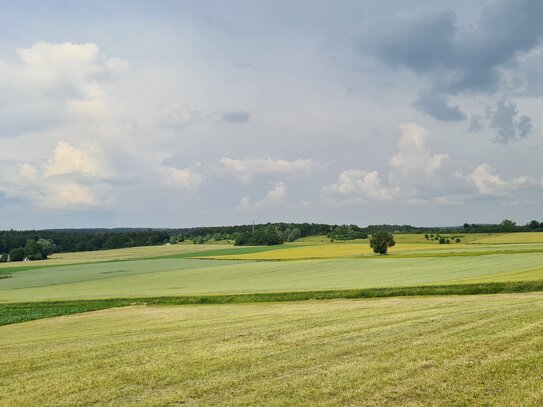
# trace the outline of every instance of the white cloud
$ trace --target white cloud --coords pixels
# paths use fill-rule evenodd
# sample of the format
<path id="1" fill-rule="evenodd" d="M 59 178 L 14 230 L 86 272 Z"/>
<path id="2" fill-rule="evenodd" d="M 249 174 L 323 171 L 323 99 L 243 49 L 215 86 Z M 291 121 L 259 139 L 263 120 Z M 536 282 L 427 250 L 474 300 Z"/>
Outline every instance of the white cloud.
<path id="1" fill-rule="evenodd" d="M 249 183 L 259 176 L 266 175 L 305 175 L 312 171 L 316 165 L 314 161 L 310 159 L 298 159 L 293 161 L 266 159 L 233 159 L 225 157 L 220 160 L 221 170 L 225 173 L 235 177 L 244 183 Z"/>
<path id="2" fill-rule="evenodd" d="M 365 202 L 369 201 L 380 202 L 401 199 L 412 202 L 424 198 L 429 193 L 425 190 L 435 182 L 438 172 L 442 170 L 447 159 L 448 154 L 432 154 L 427 145 L 427 140 L 429 136 L 429 131 L 415 123 L 405 123 L 399 126 L 401 134 L 398 143 L 398 152 L 390 158 L 389 163 L 391 168 L 388 177 L 388 183 L 384 186 L 378 171 L 371 171 L 351 169 L 341 172 L 336 182 L 322 188 L 323 195 L 332 201 L 351 202 Z"/>
<path id="3" fill-rule="evenodd" d="M 32 180 L 36 180 L 38 176 L 37 171 L 35 167 L 27 163 L 25 163 L 21 165 L 19 172 L 22 178 Z"/>
<path id="4" fill-rule="evenodd" d="M 443 165 L 448 156 L 447 154 L 432 154 L 427 147 L 427 141 L 429 134 L 428 130 L 414 123 L 405 123 L 399 126 L 402 134 L 398 143 L 398 153 L 393 156 L 390 160 L 390 165 L 394 168 L 391 172 L 391 182 L 399 183 L 411 177 L 416 174 L 418 178 L 422 177 L 431 178 Z"/>
<path id="5" fill-rule="evenodd" d="M 20 136 L 32 130 L 42 131 L 46 129 L 87 119 L 95 122 L 111 119 L 114 108 L 104 88 L 104 84 L 118 79 L 128 68 L 128 63 L 121 59 L 107 57 L 94 43 L 78 44 L 71 43 L 53 44 L 40 41 L 29 48 L 16 50 L 20 62 L 12 64 L 0 63 L 0 101 L 9 108 L 0 110 L 0 118 L 6 131 L 1 136 Z"/>
<path id="6" fill-rule="evenodd" d="M 397 188 L 382 187 L 380 176 L 377 171 L 370 172 L 352 169 L 341 172 L 337 179 L 336 183 L 322 188 L 323 193 L 329 196 L 348 202 L 383 201 L 388 201 L 393 199 L 400 190 Z"/>
<path id="7" fill-rule="evenodd" d="M 260 200 L 253 203 L 251 200 L 250 196 L 246 196 L 241 199 L 239 205 L 237 209 L 243 211 L 258 209 L 267 209 L 279 207 L 287 204 L 286 197 L 287 199 L 287 191 L 285 185 L 281 182 L 279 182 Z"/>
<path id="8" fill-rule="evenodd" d="M 96 144 L 84 143 L 78 148 L 70 145 L 64 142 L 59 142 L 55 150 L 53 159 L 48 162 L 44 172 L 44 177 L 49 177 L 57 175 L 76 174 L 92 177 L 107 177 L 111 172 L 107 169 L 107 165 L 100 149 Z"/>
<path id="9" fill-rule="evenodd" d="M 96 197 L 89 187 L 72 182 L 66 182 L 54 186 L 46 191 L 47 194 L 44 199 L 40 204 L 40 206 L 53 209 L 93 207 L 101 203 Z"/>
<path id="10" fill-rule="evenodd" d="M 204 176 L 200 173 L 187 168 L 182 169 L 178 169 L 173 167 L 164 166 L 159 169 L 164 175 L 167 184 L 172 186 L 181 188 L 186 189 L 196 189 L 202 184 L 204 180 Z"/>
<path id="11" fill-rule="evenodd" d="M 95 43 L 77 44 L 69 43 L 55 44 L 39 42 L 27 49 L 17 49 L 17 54 L 24 65 L 21 71 L 22 77 L 33 86 L 39 87 L 45 90 L 49 90 L 61 87 L 72 87 L 85 93 L 87 87 L 92 80 L 100 79 L 104 80 L 116 77 L 128 69 L 128 62 L 118 58 L 110 58 L 101 53 L 99 48 Z"/>
<path id="12" fill-rule="evenodd" d="M 534 178 L 523 176 L 514 178 L 510 181 L 503 180 L 499 175 L 495 173 L 495 170 L 487 164 L 481 164 L 469 175 L 468 180 L 472 182 L 476 187 L 479 193 L 483 195 L 494 196 L 513 196 L 512 193 L 517 190 L 525 188 L 529 188 L 541 186 L 541 181 Z"/>
<path id="13" fill-rule="evenodd" d="M 26 163 L 21 164 L 17 171 L 10 172 L 6 171 L 0 178 L 0 190 L 8 197 L 25 201 L 35 207 L 48 209 L 87 208 L 96 207 L 111 201 L 110 186 L 104 182 L 106 178 L 113 176 L 98 146 L 94 144 L 84 143 L 78 148 L 63 142 L 57 144 L 52 158 L 42 165 Z"/>
<path id="14" fill-rule="evenodd" d="M 398 144 L 398 152 L 389 159 L 390 169 L 387 183 L 383 184 L 378 171 L 370 171 L 351 169 L 342 171 L 335 183 L 322 188 L 323 197 L 333 203 L 379 202 L 395 200 L 407 203 L 423 203 L 428 201 L 443 204 L 455 204 L 475 199 L 480 196 L 508 197 L 512 196 L 512 192 L 521 189 L 539 186 L 542 182 L 532 177 L 521 176 L 508 181 L 501 179 L 489 165 L 485 164 L 480 165 L 467 177 L 451 162 L 447 154 L 433 154 L 427 146 L 428 130 L 414 123 L 405 123 L 400 126 L 401 135 Z"/>

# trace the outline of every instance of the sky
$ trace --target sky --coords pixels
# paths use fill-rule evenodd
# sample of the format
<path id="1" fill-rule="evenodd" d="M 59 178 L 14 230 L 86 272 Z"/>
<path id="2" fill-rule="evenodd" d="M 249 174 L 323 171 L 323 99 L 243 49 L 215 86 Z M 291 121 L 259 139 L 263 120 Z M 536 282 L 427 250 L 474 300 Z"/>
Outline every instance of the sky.
<path id="1" fill-rule="evenodd" d="M 0 1 L 0 229 L 24 229 L 79 227 L 181 227 L 285 221 L 368 225 L 385 223 L 436 226 L 499 222 L 506 217 L 522 224 L 534 219 L 543 220 L 543 3 L 539 0 L 406 0 L 360 1 L 356 0 L 162 1 L 121 0 L 113 1 Z"/>

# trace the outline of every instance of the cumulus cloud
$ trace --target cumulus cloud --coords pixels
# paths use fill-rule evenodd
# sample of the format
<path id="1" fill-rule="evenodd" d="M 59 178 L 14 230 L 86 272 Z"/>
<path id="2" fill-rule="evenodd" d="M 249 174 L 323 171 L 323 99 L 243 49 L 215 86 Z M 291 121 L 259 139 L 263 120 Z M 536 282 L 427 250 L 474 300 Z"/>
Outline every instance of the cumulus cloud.
<path id="1" fill-rule="evenodd" d="M 378 171 L 351 170 L 343 171 L 334 184 L 321 188 L 324 195 L 330 199 L 348 202 L 381 201 L 388 201 L 396 199 L 418 199 L 425 196 L 429 193 L 428 189 L 435 188 L 435 179 L 449 157 L 445 154 L 432 154 L 427 145 L 429 131 L 415 123 L 405 123 L 399 126 L 401 133 L 398 143 L 398 151 L 389 159 L 390 169 L 387 185 L 383 185 Z"/>
<path id="2" fill-rule="evenodd" d="M 77 148 L 65 142 L 59 142 L 54 150 L 52 158 L 43 163 L 21 163 L 15 171 L 8 169 L 0 177 L 0 191 L 10 198 L 19 199 L 36 207 L 48 209 L 82 209 L 102 206 L 111 201 L 111 187 L 108 183 L 115 175 L 97 144 L 83 143 Z"/>
<path id="3" fill-rule="evenodd" d="M 21 72 L 24 79 L 32 84 L 46 90 L 50 90 L 62 87 L 84 92 L 89 80 L 106 80 L 116 77 L 128 68 L 128 63 L 122 59 L 106 57 L 95 43 L 77 44 L 69 43 L 55 44 L 40 42 L 27 49 L 18 49 L 17 54 L 23 64 Z"/>
<path id="4" fill-rule="evenodd" d="M 327 196 L 346 202 L 389 201 L 395 198 L 400 193 L 399 188 L 383 187 L 378 171 L 367 172 L 367 171 L 350 169 L 340 173 L 336 182 L 328 186 L 322 187 L 322 192 Z"/>
<path id="5" fill-rule="evenodd" d="M 498 197 L 503 196 L 512 196 L 512 193 L 520 189 L 537 187 L 541 186 L 541 182 L 534 178 L 523 176 L 515 178 L 509 181 L 503 180 L 495 171 L 492 167 L 487 164 L 482 164 L 477 167 L 470 175 L 468 179 L 476 186 L 479 193 L 483 195 L 494 196 Z"/>
<path id="6" fill-rule="evenodd" d="M 335 183 L 322 188 L 323 197 L 330 202 L 335 203 L 382 202 L 395 200 L 406 202 L 435 202 L 443 204 L 459 203 L 474 199 L 480 196 L 509 197 L 513 191 L 541 186 L 541 181 L 531 177 L 521 176 L 508 181 L 503 180 L 488 164 L 480 164 L 469 175 L 464 176 L 459 168 L 452 163 L 448 155 L 443 153 L 435 154 L 429 149 L 427 141 L 430 134 L 428 130 L 414 123 L 405 123 L 400 126 L 401 135 L 398 142 L 398 151 L 389 160 L 390 169 L 387 182 L 383 182 L 378 171 L 371 171 L 351 169 L 340 172 Z"/>
<path id="7" fill-rule="evenodd" d="M 172 167 L 166 166 L 162 166 L 160 169 L 161 173 L 164 175 L 166 183 L 175 187 L 186 189 L 196 189 L 202 184 L 204 180 L 204 176 L 199 172 L 186 168 L 180 169 Z"/>
<path id="8" fill-rule="evenodd" d="M 508 91 L 508 79 L 512 67 L 517 77 L 523 73 L 518 68 L 521 61 L 522 55 L 537 49 L 543 36 L 543 3 L 538 0 L 522 0 L 516 1 L 498 0 L 490 3 L 485 7 L 477 22 L 470 26 L 458 24 L 456 14 L 452 11 L 437 11 L 427 10 L 414 14 L 403 14 L 373 22 L 364 28 L 358 39 L 359 50 L 366 55 L 370 55 L 393 69 L 408 69 L 426 80 L 429 87 L 419 93 L 419 98 L 414 104 L 416 108 L 440 120 L 466 120 L 466 115 L 459 106 L 451 106 L 449 100 L 452 96 L 477 92 L 490 95 Z"/>
<path id="9" fill-rule="evenodd" d="M 61 209 L 85 209 L 102 207 L 110 201 L 109 194 L 110 188 L 106 185 L 97 181 L 84 183 L 79 181 L 63 177 L 46 178 L 33 166 L 29 164 L 23 164 L 20 168 L 19 172 L 14 174 L 4 174 L 0 179 L 0 191 L 6 196 L 10 198 L 22 200 L 26 203 L 38 208 L 58 210 Z"/>
<path id="10" fill-rule="evenodd" d="M 61 184 L 54 185 L 49 189 L 40 205 L 46 208 L 57 209 L 94 207 L 101 203 L 89 187 L 72 182 L 65 182 Z"/>
<path id="11" fill-rule="evenodd" d="M 84 117 L 94 120 L 102 119 L 111 113 L 103 83 L 115 80 L 128 68 L 128 63 L 122 59 L 109 57 L 102 53 L 97 45 L 92 43 L 80 44 L 69 43 L 55 44 L 40 42 L 29 48 L 21 48 L 16 51 L 20 63 L 10 64 L 0 63 L 0 100 L 9 108 L 0 110 L 0 135 L 7 137 L 19 136 L 31 130 L 42 130 L 56 126 L 68 120 L 70 116 L 80 119 Z"/>
<path id="12" fill-rule="evenodd" d="M 286 197 L 287 199 L 287 191 L 285 186 L 282 182 L 278 182 L 262 199 L 252 203 L 250 196 L 244 196 L 240 201 L 240 205 L 236 208 L 241 211 L 246 211 L 258 209 L 275 208 L 287 204 Z"/>
<path id="13" fill-rule="evenodd" d="M 413 177 L 425 179 L 433 176 L 443 165 L 449 155 L 443 153 L 435 154 L 431 153 L 427 145 L 427 141 L 429 136 L 429 131 L 416 123 L 405 123 L 399 126 L 401 132 L 401 136 L 398 142 L 398 152 L 391 158 L 389 162 L 392 167 L 390 181 L 399 184 L 405 182 L 409 182 Z"/>
<path id="14" fill-rule="evenodd" d="M 309 173 L 316 167 L 316 163 L 310 159 L 298 159 L 293 161 L 283 160 L 274 160 L 270 158 L 266 159 L 233 159 L 226 157 L 221 159 L 219 163 L 220 171 L 226 174 L 234 177 L 245 183 L 249 183 L 259 176 L 268 175 L 304 175 Z"/>
<path id="15" fill-rule="evenodd" d="M 90 177 L 108 177 L 111 173 L 100 149 L 97 144 L 86 143 L 82 143 L 79 148 L 70 145 L 64 142 L 59 142 L 54 152 L 54 157 L 48 163 L 44 172 L 44 177 L 49 177 L 58 175 L 75 174 L 79 174 Z"/>

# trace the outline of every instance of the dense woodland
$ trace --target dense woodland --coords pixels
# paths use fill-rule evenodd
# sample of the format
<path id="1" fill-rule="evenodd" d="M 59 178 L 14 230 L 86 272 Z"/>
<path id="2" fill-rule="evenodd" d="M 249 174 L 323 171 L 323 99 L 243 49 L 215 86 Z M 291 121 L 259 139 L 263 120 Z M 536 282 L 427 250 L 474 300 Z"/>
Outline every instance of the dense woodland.
<path id="1" fill-rule="evenodd" d="M 364 238 L 378 230 L 384 230 L 394 233 L 488 233 L 538 231 L 543 232 L 543 222 L 533 221 L 521 226 L 510 220 L 505 220 L 498 224 L 466 224 L 456 227 L 417 227 L 409 225 L 371 225 L 364 227 L 353 225 L 336 225 L 313 223 L 273 223 L 250 225 L 165 229 L 69 229 L 18 231 L 14 230 L 0 231 L 0 261 L 16 260 L 40 260 L 55 252 L 91 251 L 130 247 L 159 245 L 189 240 L 196 244 L 212 241 L 227 240 L 236 245 L 273 245 L 294 241 L 302 237 L 325 235 L 332 240 L 349 240 L 359 238 Z"/>

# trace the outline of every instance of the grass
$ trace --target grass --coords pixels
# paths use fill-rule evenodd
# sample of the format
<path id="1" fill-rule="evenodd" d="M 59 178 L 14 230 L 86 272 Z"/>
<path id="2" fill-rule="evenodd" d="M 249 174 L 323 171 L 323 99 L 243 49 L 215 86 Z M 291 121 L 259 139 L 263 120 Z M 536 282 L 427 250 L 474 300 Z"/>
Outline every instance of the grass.
<path id="1" fill-rule="evenodd" d="M 529 292 L 543 291 L 543 281 L 528 281 L 522 282 L 466 284 L 430 286 L 358 289 L 319 291 L 286 292 L 241 294 L 235 295 L 222 295 L 166 297 L 114 298 L 95 300 L 65 301 L 54 301 L 0 304 L 0 326 L 33 320 L 131 305 L 174 305 L 219 304 L 254 303 L 340 299 L 371 298 L 409 296 L 466 295 Z"/>
<path id="2" fill-rule="evenodd" d="M 543 327 L 541 323 L 543 292 L 486 296 L 405 298 L 262 304 L 237 304 L 211 306 L 138 306 L 112 309 L 0 327 L 0 368 L 2 372 L 0 398 L 2 405 L 56 405 L 60 406 L 111 405 L 161 406 L 165 405 L 298 406 L 302 405 L 413 406 L 419 405 L 464 406 L 510 405 L 537 406 L 543 404 Z"/>
<path id="3" fill-rule="evenodd" d="M 488 235 L 475 240 L 475 243 L 490 244 L 506 244 L 529 243 L 543 243 L 543 233 L 539 232 L 525 232 L 521 233 L 498 234 Z"/>
<path id="4" fill-rule="evenodd" d="M 19 268 L 30 269 L 42 268 L 46 266 L 56 266 L 63 265 L 84 264 L 98 262 L 118 261 L 180 256 L 189 255 L 198 252 L 209 252 L 226 253 L 227 250 L 236 249 L 232 246 L 221 244 L 208 244 L 196 245 L 189 242 L 182 244 L 153 246 L 135 247 L 119 249 L 69 253 L 55 253 L 48 259 L 44 261 L 32 262 L 0 263 L 0 273 L 7 269 L 15 270 Z"/>
<path id="5" fill-rule="evenodd" d="M 63 266 L 21 271 L 12 274 L 10 278 L 0 280 L 0 302 L 29 302 L 34 301 L 145 297 L 273 292 L 360 289 L 364 288 L 454 284 L 488 282 L 526 281 L 543 279 L 543 266 L 541 253 L 493 255 L 474 257 L 387 258 L 314 260 L 285 261 L 281 262 L 208 260 L 188 259 L 163 259 L 116 262 Z"/>

